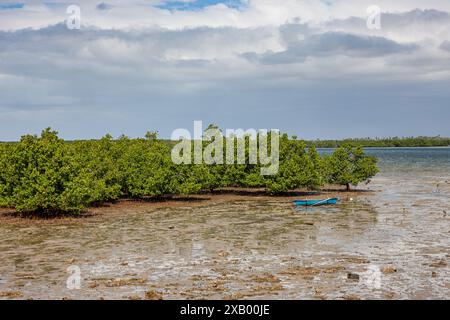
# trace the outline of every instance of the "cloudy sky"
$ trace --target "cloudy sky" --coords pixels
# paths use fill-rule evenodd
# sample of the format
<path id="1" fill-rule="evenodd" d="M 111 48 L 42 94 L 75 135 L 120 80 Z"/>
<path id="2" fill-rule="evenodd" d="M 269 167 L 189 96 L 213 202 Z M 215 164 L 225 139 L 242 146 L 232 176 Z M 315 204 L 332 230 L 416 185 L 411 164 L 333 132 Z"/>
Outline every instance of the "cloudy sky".
<path id="1" fill-rule="evenodd" d="M 109 132 L 114 135 L 142 136 L 148 130 L 158 130 L 161 137 L 168 137 L 176 128 L 192 128 L 194 120 L 202 120 L 205 124 L 214 123 L 224 128 L 276 128 L 304 138 L 326 138 L 427 135 L 450 135 L 450 1 L 444 0 L 184 0 L 171 1 L 155 0 L 10 1 L 0 0 L 0 140 L 16 140 L 24 133 L 37 133 L 48 125 L 59 131 L 63 138 L 97 138 Z M 67 7 L 75 3 L 81 10 L 81 28 L 73 31 L 67 27 Z M 381 9 L 381 29 L 367 28 L 367 7 L 375 5 Z"/>

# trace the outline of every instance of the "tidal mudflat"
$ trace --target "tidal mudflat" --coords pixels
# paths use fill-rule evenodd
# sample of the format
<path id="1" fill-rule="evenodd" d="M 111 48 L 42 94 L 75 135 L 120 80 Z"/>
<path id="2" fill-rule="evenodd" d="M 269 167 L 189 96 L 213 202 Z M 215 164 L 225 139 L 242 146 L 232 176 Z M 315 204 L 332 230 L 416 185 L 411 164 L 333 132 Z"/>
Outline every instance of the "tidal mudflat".
<path id="1" fill-rule="evenodd" d="M 297 211 L 291 203 L 292 197 L 275 198 L 257 195 L 206 196 L 167 204 L 141 203 L 121 203 L 91 210 L 89 217 L 42 220 L 5 217 L 0 218 L 0 299 L 206 299 L 429 299 L 449 299 L 450 293 L 450 148 L 430 149 L 376 149 L 368 151 L 380 158 L 380 174 L 368 185 L 362 185 L 357 189 L 370 191 L 340 195 L 343 201 L 337 206 Z M 67 289 L 68 270 L 72 266 L 80 268 L 80 290 Z"/>

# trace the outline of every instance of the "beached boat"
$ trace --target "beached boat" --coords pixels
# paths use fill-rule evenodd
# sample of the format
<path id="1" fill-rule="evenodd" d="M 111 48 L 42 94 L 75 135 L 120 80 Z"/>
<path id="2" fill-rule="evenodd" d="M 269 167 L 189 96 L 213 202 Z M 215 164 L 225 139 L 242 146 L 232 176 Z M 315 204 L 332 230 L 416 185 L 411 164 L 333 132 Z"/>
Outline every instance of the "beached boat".
<path id="1" fill-rule="evenodd" d="M 293 202 L 295 205 L 300 206 L 312 206 L 327 205 L 338 204 L 336 203 L 340 200 L 337 198 L 327 198 L 329 199 L 315 200 L 297 200 Z"/>

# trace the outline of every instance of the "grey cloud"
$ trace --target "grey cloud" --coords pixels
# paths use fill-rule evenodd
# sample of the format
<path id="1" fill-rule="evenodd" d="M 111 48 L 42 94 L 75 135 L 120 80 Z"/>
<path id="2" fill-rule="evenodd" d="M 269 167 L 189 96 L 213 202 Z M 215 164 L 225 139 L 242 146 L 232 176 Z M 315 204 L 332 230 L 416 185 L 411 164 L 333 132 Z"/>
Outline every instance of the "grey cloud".
<path id="1" fill-rule="evenodd" d="M 280 26 L 279 30 L 280 36 L 280 40 L 283 45 L 288 46 L 289 44 L 297 42 L 305 37 L 306 37 L 318 32 L 318 30 L 310 27 L 308 24 L 299 22 L 295 23 L 287 23 Z"/>
<path id="2" fill-rule="evenodd" d="M 327 32 L 322 34 L 314 34 L 302 40 L 290 43 L 285 51 L 275 53 L 269 52 L 258 56 L 261 62 L 268 64 L 291 63 L 301 62 L 306 58 L 310 56 L 322 57 L 326 56 L 345 55 L 352 57 L 378 57 L 398 53 L 410 53 L 419 47 L 413 44 L 400 44 L 396 42 L 382 37 L 366 36 L 362 36 L 338 32 Z M 258 55 L 250 53 L 244 56 L 254 61 Z"/>
<path id="3" fill-rule="evenodd" d="M 215 28 L 203 27 L 189 29 L 173 30 L 158 28 L 126 31 L 122 30 L 107 30 L 85 27 L 80 30 L 69 30 L 63 22 L 56 25 L 37 30 L 27 29 L 14 32 L 0 32 L 0 52 L 16 48 L 24 50 L 29 49 L 49 51 L 53 50 L 70 52 L 83 45 L 105 39 L 116 39 L 124 41 L 131 45 L 138 44 L 146 48 L 153 57 L 160 58 L 169 50 L 187 50 L 201 52 L 204 47 L 216 50 L 216 55 L 221 52 L 232 51 L 244 47 L 251 48 L 254 44 L 276 36 L 277 30 L 273 28 L 263 27 L 251 29 L 241 29 L 230 27 Z"/>
<path id="4" fill-rule="evenodd" d="M 215 58 L 228 50 L 231 57 L 240 46 L 248 48 L 259 43 L 261 37 L 272 37 L 273 30 L 263 28 L 244 30 L 232 28 L 202 28 L 174 31 L 157 28 L 137 31 L 102 30 L 90 28 L 84 28 L 80 30 L 68 30 L 63 23 L 38 30 L 31 29 L 12 32 L 0 32 L 0 74 L 16 80 L 13 82 L 0 78 L 0 84 L 4 90 L 0 95 L 0 108 L 23 110 L 37 110 L 50 107 L 69 108 L 74 105 L 81 106 L 95 105 L 99 107 L 125 105 L 131 103 L 136 106 L 151 104 L 165 96 L 192 95 L 219 85 L 223 79 L 239 76 L 238 71 L 227 68 L 226 58 Z M 176 54 L 181 52 L 180 56 L 171 58 L 172 51 Z M 19 95 L 25 91 L 31 95 Z M 183 57 L 192 54 L 188 60 Z M 206 51 L 211 51 L 209 57 Z"/>
<path id="5" fill-rule="evenodd" d="M 445 41 L 440 45 L 440 49 L 447 51 L 449 51 L 450 53 L 450 41 Z"/>
<path id="6" fill-rule="evenodd" d="M 417 10 L 419 9 L 403 13 L 381 13 L 381 28 L 378 30 L 368 30 L 366 23 L 367 17 L 353 17 L 342 20 L 331 20 L 323 25 L 324 29 L 330 31 L 336 31 L 363 35 L 368 34 L 383 37 L 402 42 L 420 41 L 425 42 L 432 40 L 439 43 L 443 40 L 450 40 L 450 13 L 432 9 L 428 10 Z"/>
<path id="7" fill-rule="evenodd" d="M 382 27 L 388 29 L 393 29 L 407 27 L 411 28 L 415 25 L 441 25 L 450 23 L 450 13 L 433 9 L 425 10 L 416 9 L 411 11 L 402 13 L 396 13 L 382 12 L 381 15 Z M 351 17 L 343 20 L 332 20 L 325 23 L 325 27 L 330 28 L 342 28 L 361 29 L 361 31 L 367 31 L 366 23 L 367 17 Z"/>
<path id="8" fill-rule="evenodd" d="M 17 138 L 19 134 L 51 125 L 70 138 L 92 138 L 105 133 L 139 135 L 150 129 L 158 129 L 166 138 L 174 128 L 191 126 L 193 120 L 202 120 L 226 127 L 275 127 L 303 136 L 307 133 L 309 138 L 393 134 L 448 134 L 449 78 L 432 78 L 433 73 L 441 71 L 449 59 L 441 53 L 438 61 L 434 44 L 401 42 L 390 39 L 388 35 L 380 36 L 309 25 L 294 21 L 278 27 L 239 28 L 228 27 L 216 28 L 207 27 L 175 30 L 156 28 L 136 30 L 104 30 L 93 28 L 69 31 L 63 23 L 42 29 L 0 33 L 0 115 L 3 125 L 0 129 L 0 140 Z M 325 128 L 316 120 L 298 123 L 297 118 L 319 119 L 327 111 L 340 121 L 328 121 Z M 405 123 L 394 123 L 384 126 L 386 111 L 394 118 L 406 113 Z M 447 51 L 448 45 L 443 38 L 437 45 Z M 362 115 L 374 120 L 369 125 Z M 346 72 L 353 67 L 361 73 Z M 445 20 L 444 15 L 436 14 L 436 18 Z M 375 66 L 365 63 L 370 57 Z M 430 111 L 425 113 L 424 104 Z"/>
<path id="9" fill-rule="evenodd" d="M 101 2 L 103 3 L 99 3 L 96 7 L 96 9 L 101 10 L 107 10 L 113 8 L 113 6 L 107 3 Z"/>
<path id="10" fill-rule="evenodd" d="M 442 24 L 450 22 L 450 13 L 432 9 L 424 10 L 416 9 L 411 11 L 403 13 L 383 13 L 383 18 L 384 22 L 389 26 L 401 25 L 424 24 Z"/>

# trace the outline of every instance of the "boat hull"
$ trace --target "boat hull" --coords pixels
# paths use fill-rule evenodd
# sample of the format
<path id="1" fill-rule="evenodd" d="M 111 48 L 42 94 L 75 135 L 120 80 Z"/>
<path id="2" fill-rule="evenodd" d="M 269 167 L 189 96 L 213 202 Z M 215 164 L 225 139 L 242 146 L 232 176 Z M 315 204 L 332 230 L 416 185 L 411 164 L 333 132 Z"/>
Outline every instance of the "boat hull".
<path id="1" fill-rule="evenodd" d="M 297 200 L 293 202 L 295 205 L 300 206 L 310 206 L 329 205 L 333 205 L 338 203 L 339 199 L 337 198 L 332 198 L 328 199 L 310 200 Z"/>

